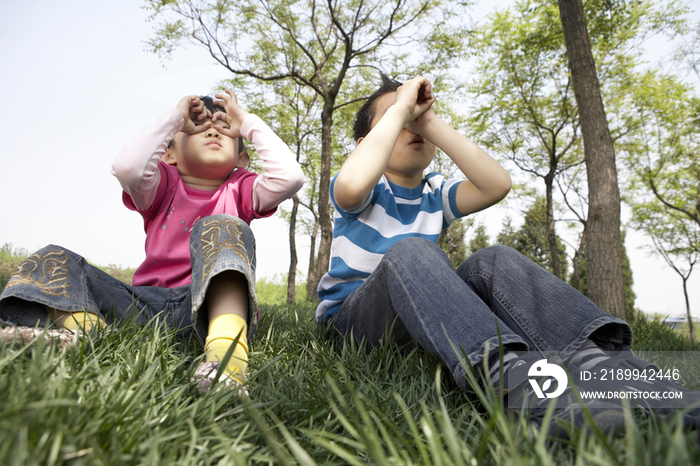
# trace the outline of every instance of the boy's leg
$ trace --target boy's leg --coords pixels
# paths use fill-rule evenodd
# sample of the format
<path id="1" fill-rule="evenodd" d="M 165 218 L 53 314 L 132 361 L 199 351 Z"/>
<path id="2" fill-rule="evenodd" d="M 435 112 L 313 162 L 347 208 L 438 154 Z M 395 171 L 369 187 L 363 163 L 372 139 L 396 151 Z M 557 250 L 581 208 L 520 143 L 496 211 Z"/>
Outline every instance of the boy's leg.
<path id="1" fill-rule="evenodd" d="M 483 249 L 470 256 L 457 270 L 457 274 L 489 307 L 493 313 L 526 341 L 531 351 L 550 352 L 559 352 L 563 358 L 570 356 L 590 338 L 605 349 L 617 351 L 629 348 L 632 340 L 631 328 L 626 322 L 600 310 L 593 302 L 569 285 L 511 248 L 499 245 Z"/>
<path id="2" fill-rule="evenodd" d="M 631 328 L 627 323 L 602 311 L 591 301 L 572 287 L 512 249 L 504 246 L 493 246 L 479 251 L 471 256 L 458 268 L 457 273 L 489 306 L 495 314 L 526 341 L 532 350 L 546 353 L 554 352 L 571 373 L 573 383 L 581 390 L 605 392 L 683 392 L 683 402 L 655 399 L 637 402 L 641 407 L 667 414 L 680 407 L 696 407 L 700 402 L 700 392 L 685 389 L 675 382 L 666 380 L 612 380 L 605 383 L 595 380 L 584 382 L 579 375 L 581 370 L 592 372 L 636 370 L 641 373 L 657 366 L 635 357 L 629 350 L 632 339 Z M 515 372 L 522 372 L 521 379 L 526 380 L 528 366 L 523 366 L 512 374 L 512 383 L 519 382 Z M 590 400 L 589 405 L 594 406 L 609 403 L 605 400 Z M 603 350 L 619 352 L 618 356 L 610 358 Z M 700 409 L 694 409 L 692 415 L 700 415 Z M 541 360 L 540 356 L 531 360 Z"/>
<path id="3" fill-rule="evenodd" d="M 394 245 L 385 255 L 375 270 L 356 291 L 349 296 L 328 324 L 342 335 L 352 335 L 359 340 L 365 339 L 369 345 L 376 345 L 391 331 L 391 336 L 398 344 L 407 344 L 414 340 L 432 354 L 436 355 L 451 372 L 460 387 L 467 390 L 464 365 L 460 353 L 464 354 L 472 365 L 480 367 L 487 345 L 491 354 L 498 353 L 499 341 L 508 349 L 527 350 L 527 345 L 524 340 L 493 314 L 486 304 L 454 271 L 449 260 L 441 249 L 431 242 L 420 238 L 408 238 Z"/>
<path id="4" fill-rule="evenodd" d="M 202 219 L 195 224 L 191 233 L 190 248 L 192 255 L 191 320 L 197 334 L 206 347 L 207 359 L 197 370 L 195 374 L 200 392 L 208 391 L 219 366 L 219 362 L 235 341 L 236 345 L 225 370 L 226 375 L 224 383 L 243 382 L 247 363 L 248 341 L 252 336 L 257 325 L 258 311 L 255 290 L 255 238 L 248 225 L 240 219 L 229 215 L 216 215 Z"/>

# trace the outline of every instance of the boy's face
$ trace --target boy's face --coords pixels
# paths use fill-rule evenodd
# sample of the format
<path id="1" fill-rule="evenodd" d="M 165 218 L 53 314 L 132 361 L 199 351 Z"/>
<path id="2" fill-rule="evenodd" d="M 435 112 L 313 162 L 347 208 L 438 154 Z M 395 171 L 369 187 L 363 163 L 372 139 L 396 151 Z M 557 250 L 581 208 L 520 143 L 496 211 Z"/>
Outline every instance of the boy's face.
<path id="1" fill-rule="evenodd" d="M 429 165 L 437 153 L 437 148 L 434 144 L 420 136 L 404 128 L 399 134 L 390 158 L 386 171 L 388 173 L 404 176 L 412 177 L 422 173 Z M 378 98 L 374 103 L 375 111 L 373 119 L 371 124 L 372 128 L 380 121 L 390 106 L 392 106 L 396 97 L 396 92 L 390 92 Z"/>
<path id="2" fill-rule="evenodd" d="M 162 159 L 167 163 L 176 166 L 181 176 L 189 176 L 206 179 L 217 180 L 225 180 L 235 168 L 245 167 L 248 161 L 247 154 L 239 154 L 237 140 L 220 133 L 212 126 L 205 131 L 191 135 L 183 132 L 179 132 L 175 134 L 172 147 L 168 148 Z M 228 129 L 228 124 L 222 120 L 217 120 L 216 124 Z M 203 124 L 211 120 L 207 119 L 196 122 L 198 124 Z"/>

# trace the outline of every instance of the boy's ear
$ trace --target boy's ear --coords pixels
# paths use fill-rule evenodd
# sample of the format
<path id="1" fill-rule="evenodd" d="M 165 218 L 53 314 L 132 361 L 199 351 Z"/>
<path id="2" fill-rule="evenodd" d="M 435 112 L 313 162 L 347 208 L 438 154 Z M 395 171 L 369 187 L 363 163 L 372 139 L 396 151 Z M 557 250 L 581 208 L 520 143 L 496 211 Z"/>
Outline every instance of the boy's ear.
<path id="1" fill-rule="evenodd" d="M 356 142 L 356 145 L 359 145 L 364 139 L 364 137 L 360 137 Z"/>
<path id="2" fill-rule="evenodd" d="M 244 168 L 248 165 L 249 161 L 249 157 L 247 153 L 245 152 L 239 152 L 235 167 L 238 168 Z"/>

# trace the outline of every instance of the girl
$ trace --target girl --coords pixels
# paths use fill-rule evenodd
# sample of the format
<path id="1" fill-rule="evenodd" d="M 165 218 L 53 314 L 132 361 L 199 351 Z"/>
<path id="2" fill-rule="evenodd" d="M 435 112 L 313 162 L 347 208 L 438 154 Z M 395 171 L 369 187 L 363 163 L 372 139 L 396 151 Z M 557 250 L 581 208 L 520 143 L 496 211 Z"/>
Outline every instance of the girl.
<path id="1" fill-rule="evenodd" d="M 26 259 L 11 278 L 0 296 L 0 319 L 17 326 L 3 331 L 4 336 L 25 340 L 36 332 L 20 326 L 45 326 L 53 323 L 61 329 L 49 334 L 64 342 L 69 331 L 79 335 L 95 326 L 113 324 L 129 318 L 141 325 L 157 316 L 173 327 L 195 332 L 205 345 L 206 359 L 197 369 L 194 376 L 202 393 L 209 390 L 220 364 L 230 347 L 234 346 L 232 355 L 223 371 L 225 384 L 237 386 L 244 383 L 249 339 L 254 333 L 258 318 L 255 290 L 255 240 L 248 224 L 254 219 L 272 215 L 279 204 L 300 189 L 303 183 L 303 172 L 288 147 L 262 120 L 241 108 L 234 93 L 228 90 L 212 97 L 187 96 L 125 147 L 113 163 L 112 172 L 123 188 L 123 201 L 126 207 L 141 214 L 146 232 L 146 258 L 136 271 L 130 287 L 89 264 L 79 255 L 58 246 L 47 246 Z M 252 142 L 262 162 L 263 173 L 256 174 L 245 170 L 249 160 L 241 137 Z"/>

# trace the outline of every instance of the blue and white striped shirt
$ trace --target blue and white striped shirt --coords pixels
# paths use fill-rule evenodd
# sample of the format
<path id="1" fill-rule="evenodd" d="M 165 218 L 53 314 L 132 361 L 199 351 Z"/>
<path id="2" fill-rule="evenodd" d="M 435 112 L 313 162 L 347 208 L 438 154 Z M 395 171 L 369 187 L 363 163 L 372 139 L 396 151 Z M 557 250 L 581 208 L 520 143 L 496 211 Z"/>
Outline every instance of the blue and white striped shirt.
<path id="1" fill-rule="evenodd" d="M 461 216 L 456 205 L 456 190 L 462 179 L 446 178 L 438 173 L 429 173 L 417 188 L 409 189 L 393 184 L 383 175 L 372 192 L 361 206 L 352 211 L 345 211 L 337 205 L 334 195 L 335 175 L 330 188 L 331 199 L 335 209 L 334 220 L 334 236 L 331 248 L 330 271 L 324 275 L 319 284 L 318 292 L 321 302 L 316 311 L 316 319 L 322 319 L 332 316 L 351 292 L 358 288 L 373 271 L 389 248 L 402 239 L 415 236 L 437 242 L 441 231 Z"/>

